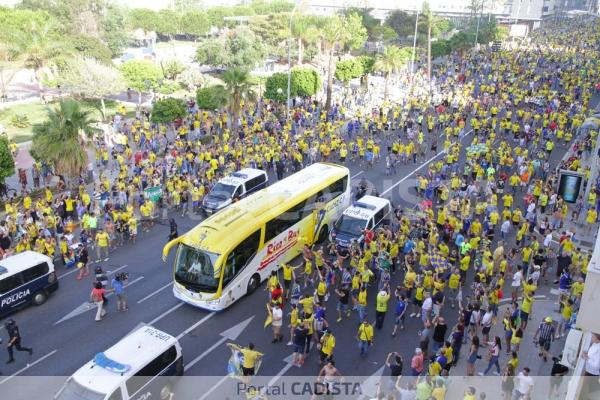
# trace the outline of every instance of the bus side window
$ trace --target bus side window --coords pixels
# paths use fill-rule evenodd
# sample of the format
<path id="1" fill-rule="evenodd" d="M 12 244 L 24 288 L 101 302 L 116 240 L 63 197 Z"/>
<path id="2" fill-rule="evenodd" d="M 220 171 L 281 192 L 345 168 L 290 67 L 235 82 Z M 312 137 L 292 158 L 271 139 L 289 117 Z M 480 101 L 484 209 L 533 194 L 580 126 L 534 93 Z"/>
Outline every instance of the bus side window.
<path id="1" fill-rule="evenodd" d="M 269 241 L 295 224 L 305 217 L 303 211 L 305 208 L 306 200 L 297 204 L 273 219 L 266 224 L 265 239 L 265 243 Z"/>
<path id="2" fill-rule="evenodd" d="M 258 249 L 260 242 L 261 230 L 259 229 L 243 241 L 232 251 L 229 254 L 226 261 L 224 273 L 223 284 L 224 285 L 230 281 L 240 272 L 250 259 L 250 258 L 254 256 Z"/>
<path id="3" fill-rule="evenodd" d="M 15 289 L 23 284 L 21 274 L 16 274 L 11 276 L 10 276 L 0 280 L 0 294 L 4 294 L 9 292 Z"/>

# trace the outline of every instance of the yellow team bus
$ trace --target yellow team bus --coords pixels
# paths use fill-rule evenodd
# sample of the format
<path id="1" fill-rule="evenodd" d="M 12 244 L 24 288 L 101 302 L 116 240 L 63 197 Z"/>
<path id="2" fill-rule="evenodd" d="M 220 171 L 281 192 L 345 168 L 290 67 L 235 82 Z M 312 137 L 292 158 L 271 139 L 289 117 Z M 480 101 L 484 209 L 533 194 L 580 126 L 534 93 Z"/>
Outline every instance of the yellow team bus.
<path id="1" fill-rule="evenodd" d="M 174 296 L 183 301 L 201 308 L 216 311 L 225 309 L 244 295 L 252 292 L 275 270 L 301 253 L 304 244 L 323 243 L 328 236 L 330 228 L 349 204 L 351 197 L 349 170 L 343 166 L 327 163 L 316 163 L 216 213 L 185 234 L 167 244 L 162 251 L 165 262 L 171 249 L 177 245 L 174 267 Z"/>

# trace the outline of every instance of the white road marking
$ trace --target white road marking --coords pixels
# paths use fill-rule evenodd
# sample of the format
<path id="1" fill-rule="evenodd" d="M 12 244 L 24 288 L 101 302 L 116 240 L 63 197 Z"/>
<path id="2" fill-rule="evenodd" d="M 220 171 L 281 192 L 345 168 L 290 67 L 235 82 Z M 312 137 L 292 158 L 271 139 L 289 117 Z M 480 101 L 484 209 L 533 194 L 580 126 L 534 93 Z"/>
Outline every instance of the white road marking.
<path id="1" fill-rule="evenodd" d="M 268 388 L 274 386 L 277 381 L 290 370 L 293 366 L 292 361 L 293 363 L 293 355 L 291 354 L 282 360 L 287 364 L 277 373 L 277 374 L 273 376 L 266 386 L 261 390 L 261 394 L 265 394 Z"/>
<path id="2" fill-rule="evenodd" d="M 54 323 L 55 326 L 67 320 L 82 314 L 86 312 L 96 308 L 95 304 L 88 302 L 84 302 L 59 320 Z M 126 288 L 144 279 L 144 276 L 141 276 L 128 283 L 125 286 Z M 106 295 L 107 298 L 112 296 L 115 292 L 112 292 Z"/>
<path id="3" fill-rule="evenodd" d="M 175 338 L 179 341 L 182 337 L 186 335 L 199 326 L 215 315 L 215 313 L 211 312 L 194 324 L 192 325 Z"/>
<path id="4" fill-rule="evenodd" d="M 253 319 L 254 315 L 241 322 L 222 332 L 220 335 L 222 338 L 215 343 L 201 354 L 185 365 L 185 371 L 188 371 L 192 367 L 198 362 L 204 358 L 218 347 L 227 341 L 235 341 L 243 331 L 249 324 Z"/>
<path id="5" fill-rule="evenodd" d="M 411 172 L 397 182 L 392 186 L 380 194 L 381 198 L 406 180 L 414 174 L 419 171 L 430 163 L 441 155 L 446 153 L 446 150 L 442 150 L 421 165 L 416 168 Z M 462 140 L 473 132 L 472 128 L 466 133 L 464 135 L 461 139 Z"/>
<path id="6" fill-rule="evenodd" d="M 226 380 L 227 380 L 228 376 L 224 376 L 214 385 L 206 392 L 205 392 L 203 396 L 202 396 L 197 400 L 204 400 L 209 397 L 211 393 L 215 390 Z"/>
<path id="7" fill-rule="evenodd" d="M 8 376 L 1 381 L 0 380 L 0 385 L 4 384 L 5 383 L 23 372 L 39 363 L 58 352 L 57 348 L 49 353 L 33 362 L 34 363 L 29 363 L 24 367 L 10 376 Z"/>
<path id="8" fill-rule="evenodd" d="M 167 310 L 158 316 L 148 323 L 148 325 L 152 325 L 171 313 L 186 304 L 183 302 L 179 302 L 179 303 Z"/>
<path id="9" fill-rule="evenodd" d="M 165 285 L 146 296 L 136 302 L 139 304 L 142 303 L 156 295 L 156 294 L 169 287 L 173 285 L 173 282 L 170 282 Z"/>
<path id="10" fill-rule="evenodd" d="M 350 179 L 353 179 L 357 177 L 358 176 L 359 176 L 365 172 L 361 170 L 362 171 L 360 171 L 354 175 L 350 177 L 352 178 Z"/>

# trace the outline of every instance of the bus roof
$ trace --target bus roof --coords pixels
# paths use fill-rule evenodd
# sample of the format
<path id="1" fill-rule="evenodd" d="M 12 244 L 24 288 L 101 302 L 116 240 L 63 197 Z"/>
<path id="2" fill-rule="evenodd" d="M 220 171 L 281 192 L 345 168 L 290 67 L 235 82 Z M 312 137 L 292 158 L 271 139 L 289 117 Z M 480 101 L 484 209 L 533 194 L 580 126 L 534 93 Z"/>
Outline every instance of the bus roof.
<path id="1" fill-rule="evenodd" d="M 106 357 L 119 363 L 129 365 L 130 369 L 127 373 L 121 374 L 99 366 L 92 360 L 88 362 L 73 374 L 73 379 L 83 386 L 93 391 L 100 393 L 111 393 L 123 380 L 132 375 L 166 350 L 177 343 L 177 339 L 169 334 L 147 325 L 143 325 L 126 336 L 104 352 Z"/>
<path id="2" fill-rule="evenodd" d="M 25 251 L 9 257 L 0 261 L 0 278 L 7 276 L 11 276 L 36 265 L 46 262 L 51 266 L 51 260 L 47 255 L 32 251 Z"/>
<path id="3" fill-rule="evenodd" d="M 279 215 L 293 204 L 298 203 L 297 198 L 306 193 L 306 188 L 317 183 L 329 180 L 333 181 L 349 174 L 349 170 L 343 166 L 326 163 L 315 163 L 290 176 L 235 203 L 205 220 L 184 235 L 180 243 L 218 254 L 222 254 L 227 251 L 231 245 L 235 245 L 255 231 L 257 220 L 264 224 L 275 215 Z M 235 223 L 235 230 L 226 229 Z M 232 240 L 233 237 L 240 240 Z"/>

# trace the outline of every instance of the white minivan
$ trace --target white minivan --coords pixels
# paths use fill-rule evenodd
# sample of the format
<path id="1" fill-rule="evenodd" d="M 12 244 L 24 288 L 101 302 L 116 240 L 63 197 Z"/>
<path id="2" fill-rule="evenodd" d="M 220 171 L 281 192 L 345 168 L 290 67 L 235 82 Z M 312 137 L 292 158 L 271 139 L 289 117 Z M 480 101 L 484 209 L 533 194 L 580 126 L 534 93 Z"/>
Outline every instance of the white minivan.
<path id="1" fill-rule="evenodd" d="M 346 209 L 335 223 L 330 234 L 330 241 L 334 242 L 339 246 L 344 247 L 348 247 L 353 239 L 360 244 L 363 239 L 363 232 L 365 229 L 372 230 L 379 226 L 388 219 L 392 211 L 391 202 L 387 199 L 369 195 L 366 195 Z"/>
<path id="2" fill-rule="evenodd" d="M 32 251 L 25 251 L 0 260 L 0 318 L 30 304 L 37 305 L 43 304 L 51 293 L 57 290 L 59 285 L 52 259 L 46 255 Z"/>
<path id="3" fill-rule="evenodd" d="M 241 199 L 253 193 L 266 187 L 268 183 L 268 176 L 266 172 L 259 169 L 245 168 L 219 180 L 212 188 L 208 194 L 204 198 L 202 202 L 202 209 L 208 214 L 212 214 L 224 208 L 233 202 Z"/>
<path id="4" fill-rule="evenodd" d="M 176 338 L 151 326 L 144 325 L 129 334 L 104 352 L 96 354 L 92 360 L 87 363 L 72 375 L 54 397 L 55 400 L 118 400 L 141 399 L 169 399 L 176 376 L 183 376 L 184 368 L 181 346 Z"/>

